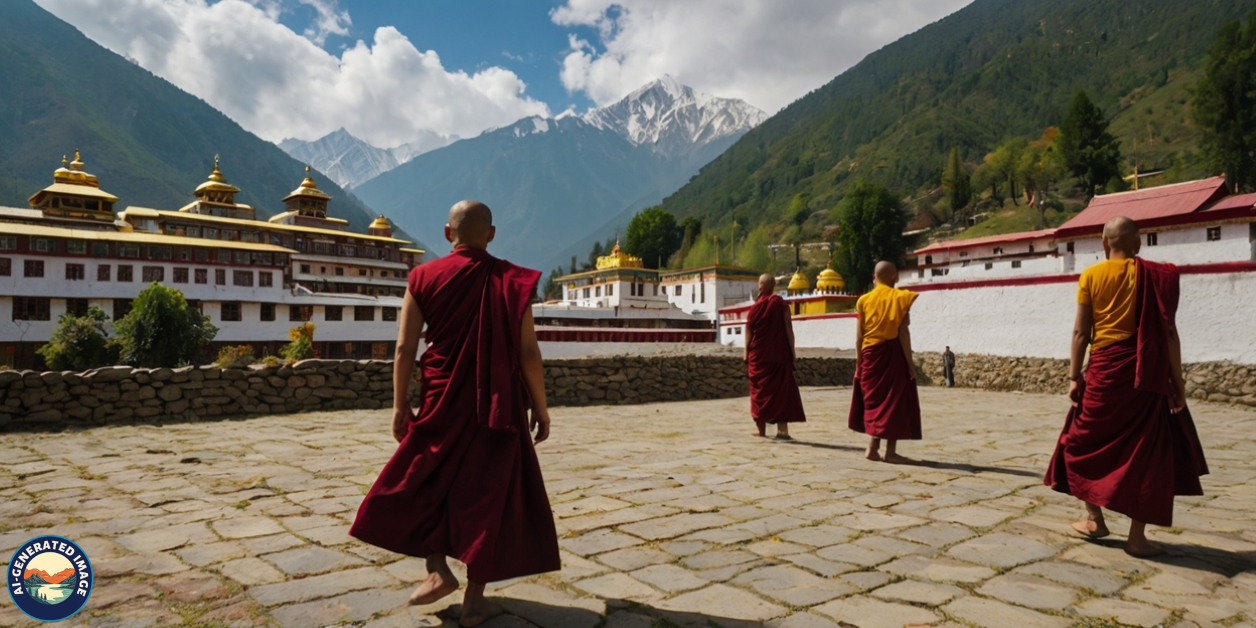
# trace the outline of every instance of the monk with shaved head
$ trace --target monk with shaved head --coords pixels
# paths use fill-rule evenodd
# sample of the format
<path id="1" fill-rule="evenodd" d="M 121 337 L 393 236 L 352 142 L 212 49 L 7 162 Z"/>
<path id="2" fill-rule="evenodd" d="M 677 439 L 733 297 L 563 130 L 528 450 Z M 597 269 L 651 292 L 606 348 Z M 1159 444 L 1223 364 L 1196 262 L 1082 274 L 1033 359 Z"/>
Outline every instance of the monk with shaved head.
<path id="1" fill-rule="evenodd" d="M 427 576 L 410 598 L 410 604 L 429 605 L 461 588 L 446 559 L 451 556 L 466 564 L 468 581 L 459 622 L 464 627 L 477 626 L 502 610 L 484 596 L 485 584 L 560 569 L 555 526 L 534 447 L 549 436 L 549 423 L 541 358 L 530 307 L 541 274 L 493 257 L 486 250 L 495 235 L 490 209 L 480 202 L 461 201 L 452 207 L 444 234 L 454 248 L 448 256 L 413 268 L 402 309 L 394 370 L 393 436 L 400 444 L 362 503 L 350 535 L 390 551 L 426 559 Z M 424 325 L 426 348 L 420 362 L 419 408 L 416 416 L 408 393 Z"/>
<path id="2" fill-rule="evenodd" d="M 795 356 L 795 343 L 789 306 L 780 295 L 775 294 L 776 278 L 770 274 L 763 274 L 759 280 L 759 294 L 748 315 L 745 336 L 745 359 L 748 369 L 752 417 L 756 424 L 758 437 L 766 437 L 766 424 L 776 424 L 776 439 L 792 440 L 788 430 L 788 423 L 806 421 L 794 370 Z"/>
<path id="3" fill-rule="evenodd" d="M 898 278 L 897 268 L 887 260 L 876 263 L 874 271 L 874 288 L 857 300 L 856 368 L 849 421 L 850 429 L 867 435 L 871 438 L 865 454 L 868 460 L 907 464 L 913 462 L 897 453 L 897 441 L 907 439 L 922 439 L 921 417 L 909 329 L 909 311 L 918 294 L 895 288 Z M 880 455 L 880 441 L 886 440 L 886 454 Z"/>
<path id="4" fill-rule="evenodd" d="M 1102 242 L 1107 259 L 1085 269 L 1080 276 L 1071 357 L 1069 394 L 1072 404 L 1044 482 L 1056 490 L 1073 495 L 1085 503 L 1088 517 L 1071 525 L 1076 532 L 1091 539 L 1110 535 L 1102 509 L 1110 509 L 1132 518 L 1125 551 L 1135 557 L 1150 557 L 1164 552 L 1163 548 L 1145 538 L 1146 524 L 1171 526 L 1174 495 L 1203 495 L 1198 477 L 1209 472 L 1186 402 L 1179 340 L 1175 320 L 1179 294 L 1179 273 L 1173 265 L 1150 262 L 1138 257 L 1141 243 L 1137 224 L 1127 217 L 1115 217 L 1104 226 Z M 1082 370 L 1088 347 L 1090 354 L 1089 366 Z"/>

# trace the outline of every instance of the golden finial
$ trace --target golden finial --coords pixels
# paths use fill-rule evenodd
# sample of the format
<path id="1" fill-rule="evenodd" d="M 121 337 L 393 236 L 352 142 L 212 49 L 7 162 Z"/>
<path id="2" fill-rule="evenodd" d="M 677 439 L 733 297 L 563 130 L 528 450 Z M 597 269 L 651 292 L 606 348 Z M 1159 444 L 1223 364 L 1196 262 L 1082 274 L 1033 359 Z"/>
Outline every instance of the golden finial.
<path id="1" fill-rule="evenodd" d="M 68 162 L 66 157 L 64 154 L 62 160 L 62 165 L 63 167 L 67 166 Z"/>
<path id="2" fill-rule="evenodd" d="M 72 169 L 77 170 L 81 170 L 84 165 L 85 164 L 81 161 L 80 152 L 76 147 L 75 154 L 75 159 L 69 164 Z"/>
<path id="3" fill-rule="evenodd" d="M 311 167 L 308 165 L 305 166 L 305 171 L 307 174 L 308 177 L 311 170 Z"/>
<path id="4" fill-rule="evenodd" d="M 225 176 L 221 172 L 219 168 L 219 155 L 214 155 L 214 168 L 208 179 L 215 182 L 226 182 Z"/>
<path id="5" fill-rule="evenodd" d="M 311 189 L 318 189 L 315 183 L 312 179 L 310 175 L 311 169 L 309 165 L 306 165 L 305 168 L 306 173 L 306 177 L 300 185 L 300 188 Z"/>

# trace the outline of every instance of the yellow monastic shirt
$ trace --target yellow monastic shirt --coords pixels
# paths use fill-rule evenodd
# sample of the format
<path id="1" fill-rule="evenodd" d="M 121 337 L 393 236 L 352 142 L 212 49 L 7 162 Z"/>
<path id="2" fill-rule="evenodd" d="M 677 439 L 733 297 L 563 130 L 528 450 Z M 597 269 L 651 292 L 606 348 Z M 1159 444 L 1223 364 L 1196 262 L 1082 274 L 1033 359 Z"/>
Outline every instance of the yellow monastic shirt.
<path id="1" fill-rule="evenodd" d="M 1137 273 L 1135 259 L 1102 261 L 1085 269 L 1080 276 L 1077 300 L 1079 304 L 1091 304 L 1093 311 L 1093 334 L 1091 350 L 1097 350 L 1133 336 L 1137 332 L 1136 303 L 1136 293 Z"/>
<path id="2" fill-rule="evenodd" d="M 863 350 L 882 342 L 897 339 L 901 323 L 906 317 L 913 302 L 918 297 L 917 293 L 877 284 L 872 290 L 859 298 L 856 304 L 856 310 L 863 324 L 864 332 Z"/>

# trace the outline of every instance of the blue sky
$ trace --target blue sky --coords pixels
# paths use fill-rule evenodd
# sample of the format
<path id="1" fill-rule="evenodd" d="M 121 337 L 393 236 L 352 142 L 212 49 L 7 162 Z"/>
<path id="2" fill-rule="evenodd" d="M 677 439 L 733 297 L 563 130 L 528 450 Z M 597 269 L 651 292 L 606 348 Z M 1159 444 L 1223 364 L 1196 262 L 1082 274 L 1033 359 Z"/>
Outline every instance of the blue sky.
<path id="1" fill-rule="evenodd" d="M 312 141 L 341 128 L 383 149 L 440 137 L 466 137 L 531 116 L 549 116 L 607 105 L 665 74 L 704 93 L 742 100 L 771 114 L 829 81 L 873 51 L 966 5 L 968 0 L 74 0 L 34 0 L 99 43 L 209 103 L 258 136 L 276 142 L 289 137 Z"/>
<path id="2" fill-rule="evenodd" d="M 360 39 L 369 40 L 377 27 L 393 26 L 406 35 L 417 48 L 436 50 L 446 68 L 473 73 L 489 66 L 500 66 L 515 72 L 527 85 L 527 94 L 548 104 L 556 114 L 572 106 L 582 110 L 595 104 L 581 92 L 570 95 L 558 76 L 568 46 L 567 33 L 576 33 L 588 40 L 596 41 L 597 30 L 587 27 L 560 27 L 550 20 L 550 11 L 561 3 L 554 0 L 421 0 L 388 3 L 380 0 L 342 0 L 338 5 L 350 13 L 352 23 L 348 37 L 329 35 L 324 47 L 333 52 Z M 315 16 L 314 9 L 290 1 L 291 12 L 283 20 L 296 30 L 305 28 Z"/>

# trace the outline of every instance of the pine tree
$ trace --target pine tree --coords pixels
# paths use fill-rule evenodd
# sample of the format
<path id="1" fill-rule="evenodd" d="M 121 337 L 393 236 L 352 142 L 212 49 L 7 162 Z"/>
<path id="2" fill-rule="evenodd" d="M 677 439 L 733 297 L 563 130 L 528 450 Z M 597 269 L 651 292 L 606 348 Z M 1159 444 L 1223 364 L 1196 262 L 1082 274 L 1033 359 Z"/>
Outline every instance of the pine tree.
<path id="1" fill-rule="evenodd" d="M 1095 194 L 1097 189 L 1120 175 L 1121 154 L 1117 140 L 1108 130 L 1108 123 L 1101 108 L 1092 102 L 1083 89 L 1075 97 L 1070 105 L 1061 128 L 1061 152 L 1068 169 L 1084 183 L 1087 195 Z"/>
<path id="2" fill-rule="evenodd" d="M 857 181 L 843 200 L 833 211 L 833 216 L 839 227 L 837 257 L 840 272 L 852 289 L 863 292 L 872 282 L 876 262 L 884 260 L 899 264 L 905 255 L 906 247 L 902 233 L 908 222 L 906 214 L 902 210 L 899 200 L 885 188 L 866 181 Z"/>
<path id="3" fill-rule="evenodd" d="M 1208 51 L 1204 78 L 1196 85 L 1192 107 L 1195 122 L 1205 131 L 1201 147 L 1213 170 L 1225 174 L 1232 190 L 1239 192 L 1256 188 L 1256 85 L 1256 8 L 1245 27 L 1237 21 L 1226 24 Z"/>
<path id="4" fill-rule="evenodd" d="M 945 194 L 950 202 L 951 210 L 953 215 L 959 215 L 971 200 L 972 195 L 970 174 L 962 161 L 957 147 L 952 147 L 944 169 L 942 181 Z"/>

